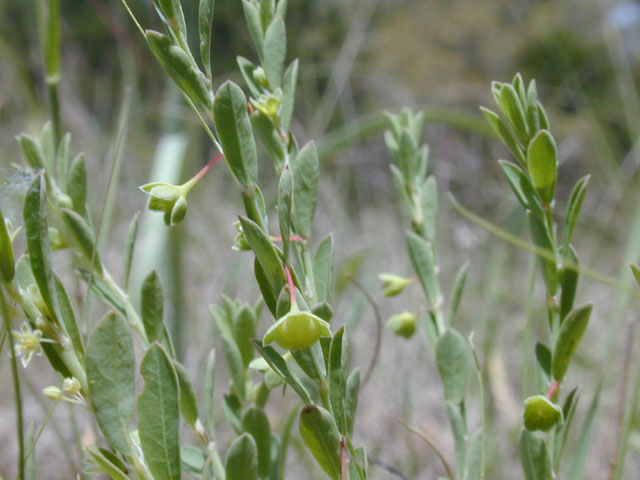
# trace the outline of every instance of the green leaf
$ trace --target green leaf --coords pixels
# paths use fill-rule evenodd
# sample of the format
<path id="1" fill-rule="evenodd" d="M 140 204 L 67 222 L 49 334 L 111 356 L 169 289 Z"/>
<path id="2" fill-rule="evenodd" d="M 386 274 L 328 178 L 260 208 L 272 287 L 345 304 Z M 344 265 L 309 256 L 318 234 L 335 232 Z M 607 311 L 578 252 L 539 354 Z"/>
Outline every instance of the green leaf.
<path id="1" fill-rule="evenodd" d="M 279 292 L 284 285 L 286 281 L 285 275 L 282 263 L 277 251 L 268 235 L 253 221 L 245 217 L 240 216 L 239 219 L 241 223 L 244 234 L 248 243 L 255 254 L 269 283 L 272 287 L 274 291 Z"/>
<path id="2" fill-rule="evenodd" d="M 554 138 L 548 130 L 541 130 L 535 136 L 529 144 L 527 151 L 527 161 L 528 169 L 533 185 L 537 192 L 542 202 L 548 204 L 552 202 L 554 197 L 557 174 L 557 151 Z"/>
<path id="3" fill-rule="evenodd" d="M 45 123 L 42 129 L 39 140 L 39 145 L 41 149 L 44 160 L 44 164 L 43 165 L 46 170 L 45 175 L 46 179 L 48 176 L 48 172 L 53 172 L 55 168 L 55 159 L 57 146 L 53 126 L 51 120 Z"/>
<path id="4" fill-rule="evenodd" d="M 128 422 L 134 409 L 134 387 L 135 365 L 132 340 L 129 328 L 124 320 L 118 315 L 112 312 L 106 316 L 99 322 L 89 338 L 85 359 L 91 406 L 97 423 L 110 445 L 118 451 L 128 455 L 129 449 L 129 442 L 127 428 Z"/>
<path id="5" fill-rule="evenodd" d="M 252 340 L 253 345 L 260 353 L 272 369 L 286 381 L 296 392 L 305 404 L 311 404 L 312 402 L 311 398 L 306 389 L 299 380 L 289 369 L 284 358 L 282 358 L 276 350 L 269 346 L 263 346 L 262 343 L 256 340 Z"/>
<path id="6" fill-rule="evenodd" d="M 519 437 L 519 453 L 526 480 L 552 480 L 552 472 L 551 461 L 546 444 L 543 439 L 536 434 L 523 428 Z"/>
<path id="7" fill-rule="evenodd" d="M 44 302 L 53 319 L 57 319 L 58 308 L 55 299 L 55 293 L 47 219 L 46 187 L 43 173 L 39 173 L 34 179 L 27 190 L 24 206 L 24 224 L 28 251 L 34 278 Z"/>
<path id="8" fill-rule="evenodd" d="M 286 157 L 285 147 L 284 146 L 280 135 L 276 129 L 271 119 L 266 114 L 256 109 L 251 115 L 251 121 L 254 128 L 257 133 L 264 148 L 271 159 L 279 166 L 283 165 Z"/>
<path id="9" fill-rule="evenodd" d="M 225 160 L 236 180 L 243 186 L 247 188 L 256 183 L 258 167 L 255 142 L 247 110 L 247 100 L 241 89 L 234 83 L 227 81 L 217 91 L 213 107 L 214 121 L 225 156 Z"/>
<path id="10" fill-rule="evenodd" d="M 449 308 L 449 315 L 448 317 L 449 325 L 453 325 L 456 319 L 459 306 L 466 282 L 469 264 L 466 262 L 461 266 L 456 274 L 453 284 L 452 293 Z"/>
<path id="11" fill-rule="evenodd" d="M 141 309 L 140 311 L 142 320 L 149 343 L 155 342 L 159 338 L 164 326 L 163 321 L 163 308 L 164 304 L 162 287 L 159 276 L 155 270 L 152 270 L 144 280 L 141 289 Z"/>
<path id="12" fill-rule="evenodd" d="M 256 48 L 257 53 L 261 61 L 263 60 L 263 50 L 264 34 L 260 17 L 259 6 L 250 0 L 243 0 L 242 3 L 245 18 L 250 35 Z"/>
<path id="13" fill-rule="evenodd" d="M 242 434 L 242 429 L 241 420 L 242 406 L 241 402 L 238 397 L 233 393 L 223 395 L 223 412 L 227 420 L 237 434 Z"/>
<path id="14" fill-rule="evenodd" d="M 573 307 L 578 283 L 579 275 L 578 270 L 568 265 L 567 265 L 561 270 L 560 277 L 561 291 L 560 314 L 561 322 Z M 570 243 L 564 253 L 564 258 L 572 264 L 577 266 L 579 264 L 576 252 L 572 245 Z"/>
<path id="15" fill-rule="evenodd" d="M 110 286 L 105 283 L 101 278 L 85 270 L 80 269 L 76 271 L 80 277 L 88 284 L 90 284 L 92 290 L 99 295 L 104 302 L 112 308 L 124 316 L 126 316 L 125 308 L 120 299 L 114 296 Z"/>
<path id="16" fill-rule="evenodd" d="M 208 357 L 204 373 L 203 384 L 204 410 L 204 427 L 208 437 L 215 438 L 214 405 L 215 369 L 215 350 L 212 349 Z"/>
<path id="17" fill-rule="evenodd" d="M 316 146 L 314 142 L 309 142 L 301 149 L 295 157 L 291 159 L 291 170 L 293 177 L 293 209 L 297 233 L 308 239 L 311 235 L 318 194 L 318 185 L 319 165 Z"/>
<path id="18" fill-rule="evenodd" d="M 334 420 L 328 412 L 321 407 L 314 405 L 308 405 L 301 410 L 299 424 L 300 434 L 304 443 L 312 454 L 316 461 L 330 478 L 334 480 L 340 480 L 341 474 L 340 435 Z"/>
<path id="19" fill-rule="evenodd" d="M 35 169 L 41 169 L 45 168 L 45 158 L 40 145 L 37 140 L 33 136 L 23 133 L 18 136 L 17 139 L 23 153 L 24 158 L 29 166 Z"/>
<path id="20" fill-rule="evenodd" d="M 57 302 L 60 314 L 60 318 L 71 341 L 74 350 L 79 358 L 83 359 L 85 353 L 81 335 L 78 326 L 75 314 L 67 293 L 63 284 L 59 277 L 54 273 L 54 280 Z"/>
<path id="21" fill-rule="evenodd" d="M 175 371 L 164 349 L 156 342 L 149 347 L 142 360 L 140 367 L 140 371 L 145 383 L 144 388 L 138 399 L 137 406 L 138 425 L 141 448 L 144 454 L 146 464 L 155 480 L 180 480 L 179 410 L 179 389 Z"/>
<path id="22" fill-rule="evenodd" d="M 315 315 L 319 317 L 327 322 L 330 322 L 332 318 L 334 313 L 331 305 L 326 302 L 320 302 L 315 305 L 311 308 L 311 312 Z"/>
<path id="23" fill-rule="evenodd" d="M 173 361 L 173 367 L 174 367 L 179 385 L 180 411 L 187 424 L 193 427 L 198 419 L 198 407 L 194 388 L 187 372 L 183 365 L 176 361 Z"/>
<path id="24" fill-rule="evenodd" d="M 553 355 L 552 373 L 555 380 L 562 381 L 565 375 L 575 351 L 587 327 L 592 310 L 593 305 L 589 303 L 572 311 L 564 320 L 559 331 Z"/>
<path id="25" fill-rule="evenodd" d="M 80 154 L 74 158 L 69 168 L 69 179 L 66 191 L 71 199 L 73 210 L 82 216 L 88 219 L 88 214 L 86 209 L 87 179 L 86 164 L 84 154 Z"/>
<path id="26" fill-rule="evenodd" d="M 563 451 L 567 441 L 570 427 L 577 408 L 577 404 L 579 399 L 580 393 L 579 387 L 575 387 L 567 397 L 563 406 L 563 411 L 564 423 L 556 430 L 556 439 L 554 443 L 553 462 L 554 467 L 557 471 L 559 467 Z"/>
<path id="27" fill-rule="evenodd" d="M 345 396 L 344 401 L 347 430 L 346 435 L 350 438 L 353 434 L 356 413 L 358 402 L 358 398 L 360 387 L 360 371 L 358 367 L 351 372 L 347 378 Z"/>
<path id="28" fill-rule="evenodd" d="M 0 210 L 0 271 L 3 281 L 7 283 L 11 282 L 15 274 L 15 262 L 11 240 L 1 208 Z"/>
<path id="29" fill-rule="evenodd" d="M 290 65 L 284 73 L 284 78 L 282 82 L 282 89 L 283 93 L 280 110 L 280 122 L 282 129 L 287 133 L 290 129 L 291 122 L 294 109 L 296 87 L 298 71 L 298 61 L 296 58 Z M 287 1 L 285 0 L 280 0 L 278 7 Z"/>
<path id="30" fill-rule="evenodd" d="M 278 210 L 280 231 L 282 240 L 284 261 L 286 262 L 288 258 L 291 230 L 292 197 L 293 189 L 293 181 L 291 173 L 287 165 L 282 170 L 278 187 Z"/>
<path id="31" fill-rule="evenodd" d="M 438 196 L 437 183 L 434 176 L 432 175 L 425 180 L 422 190 L 421 202 L 422 216 L 423 219 L 421 227 L 425 237 L 429 241 L 434 241 L 436 236 L 437 228 Z"/>
<path id="32" fill-rule="evenodd" d="M 552 238 L 539 217 L 532 212 L 528 210 L 527 215 L 529 219 L 531 229 L 531 233 L 534 243 L 539 247 L 554 255 L 556 254 Z M 558 274 L 556 262 L 545 257 L 539 256 L 540 262 L 549 295 L 555 295 L 558 287 Z"/>
<path id="33" fill-rule="evenodd" d="M 632 271 L 634 277 L 639 286 L 640 286 L 640 268 L 634 264 L 629 264 L 630 268 Z"/>
<path id="34" fill-rule="evenodd" d="M 333 238 L 330 233 L 322 241 L 319 245 L 314 256 L 313 267 L 316 289 L 317 302 L 331 302 L 333 274 Z"/>
<path id="35" fill-rule="evenodd" d="M 332 413 L 337 425 L 338 429 L 343 435 L 347 435 L 348 431 L 344 401 L 346 392 L 346 373 L 348 358 L 348 353 L 347 338 L 344 325 L 332 336 L 329 354 L 328 369 L 329 399 Z"/>
<path id="36" fill-rule="evenodd" d="M 565 476 L 569 480 L 584 480 L 586 465 L 590 457 L 590 448 L 592 443 L 596 420 L 599 407 L 600 395 L 602 391 L 602 376 L 598 383 L 585 418 L 582 424 L 581 430 L 578 435 L 578 442 L 572 454 L 569 473 Z"/>
<path id="37" fill-rule="evenodd" d="M 271 432 L 269 422 L 267 417 L 263 410 L 255 407 L 250 407 L 244 414 L 242 418 L 242 424 L 243 430 L 251 435 L 254 439 L 257 447 L 258 471 L 258 476 L 262 478 L 267 477 L 271 468 Z"/>
<path id="38" fill-rule="evenodd" d="M 225 469 L 226 475 L 225 480 L 256 480 L 258 477 L 258 456 L 256 442 L 250 434 L 244 433 L 235 440 L 231 445 L 227 454 Z"/>
<path id="39" fill-rule="evenodd" d="M 569 200 L 563 228 L 562 251 L 566 255 L 573 236 L 574 229 L 577 222 L 588 187 L 590 176 L 589 174 L 579 180 L 574 187 Z"/>
<path id="40" fill-rule="evenodd" d="M 442 302 L 440 293 L 435 260 L 431 245 L 419 236 L 412 232 L 407 232 L 406 237 L 410 258 L 413 266 L 424 290 L 428 300 L 433 305 L 438 305 Z"/>
<path id="41" fill-rule="evenodd" d="M 90 265 L 92 261 L 97 274 L 101 275 L 103 270 L 99 254 L 96 250 L 95 236 L 93 231 L 84 218 L 74 211 L 62 208 L 61 212 L 63 220 L 68 231 L 84 257 Z"/>
<path id="42" fill-rule="evenodd" d="M 181 38 L 186 40 L 187 36 L 187 33 L 185 21 L 180 0 L 153 0 L 154 5 L 159 16 L 168 29 L 172 31 L 176 38 Z"/>
<path id="43" fill-rule="evenodd" d="M 268 280 L 257 258 L 256 258 L 254 262 L 254 269 L 256 280 L 258 284 L 262 297 L 270 311 L 276 317 L 277 300 L 276 293 L 273 287 Z"/>
<path id="44" fill-rule="evenodd" d="M 538 393 L 543 394 L 546 392 L 551 380 L 551 373 L 552 355 L 550 350 L 546 346 L 541 343 L 537 342 L 535 348 L 535 354 L 537 362 L 536 371 L 536 385 Z"/>
<path id="45" fill-rule="evenodd" d="M 307 349 L 291 351 L 291 353 L 297 363 L 307 376 L 315 381 L 320 382 L 325 380 L 326 374 L 326 368 L 322 349 L 319 343 L 315 343 Z"/>
<path id="46" fill-rule="evenodd" d="M 132 219 L 129 225 L 125 242 L 124 276 L 125 290 L 129 289 L 128 288 L 134 250 L 138 232 L 140 213 L 138 210 Z"/>
<path id="47" fill-rule="evenodd" d="M 249 89 L 251 94 L 254 98 L 258 98 L 262 94 L 261 87 L 257 83 L 254 77 L 254 72 L 257 67 L 249 60 L 239 55 L 236 59 L 239 69 L 246 84 Z"/>
<path id="48" fill-rule="evenodd" d="M 199 477 L 201 476 L 207 462 L 207 457 L 201 449 L 190 445 L 181 447 L 181 461 L 182 469 Z"/>
<path id="49" fill-rule="evenodd" d="M 59 143 L 56 158 L 56 175 L 58 184 L 62 190 L 66 192 L 68 187 L 68 183 L 69 169 L 71 160 L 70 155 L 71 155 L 70 150 L 71 137 L 70 133 L 66 133 Z"/>
<path id="50" fill-rule="evenodd" d="M 236 312 L 232 320 L 233 334 L 234 339 L 242 358 L 244 368 L 247 368 L 254 356 L 254 351 L 250 341 L 256 334 L 256 319 L 252 310 L 245 306 Z"/>
<path id="51" fill-rule="evenodd" d="M 281 83 L 286 53 L 286 33 L 284 20 L 278 17 L 271 22 L 265 33 L 263 48 L 263 63 L 269 84 L 272 90 L 279 88 Z"/>
<path id="52" fill-rule="evenodd" d="M 198 20 L 199 28 L 200 49 L 201 57 L 205 72 L 211 78 L 211 44 L 212 28 L 214 13 L 214 8 L 215 0 L 199 0 Z"/>
<path id="53" fill-rule="evenodd" d="M 462 473 L 466 464 L 466 444 L 467 432 L 465 419 L 463 417 L 460 410 L 460 406 L 456 405 L 449 401 L 446 402 L 447 413 L 451 426 L 454 439 L 454 443 L 456 459 L 456 467 L 458 476 L 462 476 Z"/>
<path id="54" fill-rule="evenodd" d="M 263 30 L 266 30 L 271 22 L 272 21 L 275 9 L 275 0 L 260 0 L 260 15 L 261 23 Z"/>
<path id="55" fill-rule="evenodd" d="M 500 159 L 499 164 L 505 175 L 509 184 L 521 205 L 526 209 L 535 212 L 539 215 L 544 214 L 537 198 L 535 190 L 529 179 L 523 171 L 516 165 L 510 162 Z"/>
<path id="56" fill-rule="evenodd" d="M 514 133 L 503 121 L 496 113 L 484 107 L 480 107 L 480 109 L 491 126 L 498 136 L 520 163 L 521 165 L 526 166 L 527 162 L 524 154 L 518 143 Z"/>
<path id="57" fill-rule="evenodd" d="M 499 100 L 500 98 L 499 106 L 503 114 L 509 121 L 518 135 L 522 143 L 526 145 L 529 138 L 529 133 L 523 106 L 514 88 L 508 84 L 503 84 L 500 90 Z"/>
<path id="58" fill-rule="evenodd" d="M 200 109 L 204 111 L 210 111 L 212 106 L 212 97 L 206 81 L 203 75 L 192 62 L 187 53 L 179 45 L 174 45 L 170 38 L 158 32 L 148 29 L 145 33 L 145 37 L 150 48 L 157 60 L 165 71 L 188 98 Z"/>
<path id="59" fill-rule="evenodd" d="M 445 399 L 457 405 L 461 403 L 464 399 L 470 367 L 470 351 L 468 342 L 460 333 L 452 329 L 447 329 L 439 339 L 436 346 L 436 359 L 439 372 L 443 382 Z"/>
<path id="60" fill-rule="evenodd" d="M 477 430 L 471 437 L 469 444 L 466 468 L 465 480 L 483 480 L 484 478 L 485 461 L 484 454 L 484 432 L 481 430 Z"/>
<path id="61" fill-rule="evenodd" d="M 95 473 L 105 473 L 113 480 L 128 480 L 129 477 L 120 469 L 114 461 L 118 457 L 114 458 L 110 456 L 107 456 L 109 452 L 103 450 L 95 446 L 90 446 L 85 448 L 85 450 L 99 466 L 101 470 Z"/>
<path id="62" fill-rule="evenodd" d="M 531 134 L 534 135 L 540 130 L 540 119 L 539 115 L 537 95 L 536 84 L 534 78 L 530 83 L 527 92 L 527 102 L 526 100 L 527 108 L 527 122 L 529 126 Z"/>
<path id="63" fill-rule="evenodd" d="M 236 343 L 225 335 L 222 335 L 221 338 L 223 350 L 235 394 L 243 401 L 246 397 L 246 391 L 244 375 L 244 367 L 241 353 Z"/>

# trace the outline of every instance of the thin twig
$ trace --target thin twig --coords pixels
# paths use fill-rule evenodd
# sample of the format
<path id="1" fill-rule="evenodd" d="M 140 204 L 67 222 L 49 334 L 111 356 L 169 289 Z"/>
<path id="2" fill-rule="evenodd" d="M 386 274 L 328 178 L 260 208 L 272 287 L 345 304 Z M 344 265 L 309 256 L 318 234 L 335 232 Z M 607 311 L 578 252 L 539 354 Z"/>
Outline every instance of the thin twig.
<path id="1" fill-rule="evenodd" d="M 361 390 L 367 384 L 374 369 L 378 359 L 381 348 L 382 332 L 382 320 L 379 309 L 375 301 L 361 283 L 351 275 L 347 274 L 346 277 L 363 295 L 372 308 L 376 321 L 376 339 L 372 358 L 361 383 Z"/>
<path id="2" fill-rule="evenodd" d="M 627 387 L 633 347 L 633 342 L 635 330 L 635 322 L 630 322 L 625 348 L 625 352 L 623 362 L 622 375 L 618 400 L 617 411 L 617 419 L 615 429 L 615 437 L 617 440 L 616 447 L 614 451 L 614 456 L 609 463 L 610 469 L 608 479 L 614 480 L 617 469 L 617 458 L 620 452 L 622 444 L 622 437 L 623 425 L 625 418 L 625 402 L 627 395 Z"/>
<path id="3" fill-rule="evenodd" d="M 388 472 L 403 480 L 410 480 L 409 478 L 396 468 L 385 463 L 381 461 L 375 457 L 369 455 L 367 457 L 368 463 L 378 466 L 382 468 Z"/>
<path id="4" fill-rule="evenodd" d="M 556 255 L 550 251 L 528 242 L 480 217 L 461 205 L 453 195 L 449 193 L 448 198 L 454 209 L 464 217 L 489 233 L 517 247 L 535 254 L 547 260 L 553 261 L 557 261 Z M 634 288 L 618 280 L 589 267 L 582 266 L 563 258 L 563 267 L 577 272 L 596 281 L 610 286 L 634 298 L 640 298 L 640 293 Z"/>
<path id="5" fill-rule="evenodd" d="M 455 476 L 450 466 L 446 460 L 443 453 L 435 443 L 433 439 L 425 433 L 409 425 L 399 418 L 397 421 L 408 430 L 415 434 L 431 447 L 441 461 L 445 469 L 450 480 L 455 480 Z"/>
<path id="6" fill-rule="evenodd" d="M 11 361 L 11 368 L 14 390 L 14 394 L 16 413 L 16 424 L 18 440 L 18 480 L 25 480 L 24 434 L 23 431 L 23 409 L 16 355 L 8 310 L 4 295 L 4 291 L 0 289 L 0 300 L 2 315 L 9 338 L 9 346 Z"/>

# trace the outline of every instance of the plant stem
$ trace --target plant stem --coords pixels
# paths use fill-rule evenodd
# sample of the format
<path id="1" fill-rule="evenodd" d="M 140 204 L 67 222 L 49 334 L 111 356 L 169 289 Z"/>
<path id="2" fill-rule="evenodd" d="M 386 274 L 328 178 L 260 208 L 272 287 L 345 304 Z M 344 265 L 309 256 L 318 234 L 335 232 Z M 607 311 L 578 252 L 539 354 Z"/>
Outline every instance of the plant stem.
<path id="1" fill-rule="evenodd" d="M 309 248 L 307 244 L 302 244 L 302 253 L 309 290 L 309 300 L 311 305 L 315 304 L 317 296 L 313 265 L 313 262 Z"/>
<path id="2" fill-rule="evenodd" d="M 46 425 L 50 419 L 54 411 L 60 400 L 60 398 L 57 398 L 48 410 L 44 420 L 41 425 L 37 432 L 29 449 L 24 457 L 25 463 L 29 458 L 35 449 L 36 444 Z"/>
<path id="3" fill-rule="evenodd" d="M 49 100 L 50 113 L 52 121 L 55 143 L 56 147 L 61 140 L 62 134 L 62 128 L 60 112 L 58 92 L 57 91 L 57 82 L 53 83 L 48 83 L 47 88 Z"/>
<path id="4" fill-rule="evenodd" d="M 382 329 L 382 318 L 378 307 L 373 298 L 360 282 L 350 275 L 346 275 L 346 278 L 353 283 L 353 284 L 363 295 L 373 310 L 376 321 L 376 338 L 372 357 L 361 384 L 360 390 L 362 390 L 368 382 L 377 362 L 378 357 L 381 349 Z"/>
<path id="5" fill-rule="evenodd" d="M 207 173 L 220 159 L 224 157 L 224 154 L 220 153 L 212 159 L 192 178 L 184 184 L 182 185 L 186 190 L 188 192 L 196 185 L 198 181 L 204 177 Z"/>
<path id="6" fill-rule="evenodd" d="M 18 480 L 25 480 L 25 470 L 24 465 L 25 461 L 24 452 L 23 410 L 23 408 L 17 364 L 13 337 L 8 310 L 4 295 L 4 289 L 0 289 L 0 300 L 2 315 L 9 338 L 9 343 L 11 363 L 11 368 L 14 391 L 14 398 L 16 409 L 16 424 L 18 440 Z"/>

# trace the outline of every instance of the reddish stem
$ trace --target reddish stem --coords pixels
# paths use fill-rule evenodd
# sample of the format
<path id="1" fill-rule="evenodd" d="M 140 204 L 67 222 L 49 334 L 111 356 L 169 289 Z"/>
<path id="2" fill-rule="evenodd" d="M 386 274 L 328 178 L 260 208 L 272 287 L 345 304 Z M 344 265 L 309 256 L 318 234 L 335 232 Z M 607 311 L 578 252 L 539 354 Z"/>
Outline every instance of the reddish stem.
<path id="1" fill-rule="evenodd" d="M 301 236 L 290 236 L 288 240 L 292 242 L 296 242 L 305 243 L 307 239 Z M 282 237 L 272 237 L 273 241 L 280 242 L 282 242 Z"/>
<path id="2" fill-rule="evenodd" d="M 292 305 L 297 305 L 296 298 L 296 294 L 295 287 L 289 267 L 286 265 L 284 265 L 284 269 L 290 294 L 290 302 L 292 307 L 294 306 Z"/>
<path id="3" fill-rule="evenodd" d="M 345 443 L 344 438 L 342 438 L 340 443 L 341 455 L 341 460 L 342 480 L 348 480 L 347 465 L 346 452 L 345 447 Z"/>
<path id="4" fill-rule="evenodd" d="M 558 382 L 553 381 L 550 385 L 547 391 L 546 395 L 549 400 L 551 400 L 553 396 L 557 393 L 559 389 L 559 385 Z"/>
<path id="5" fill-rule="evenodd" d="M 208 162 L 208 164 L 203 167 L 195 176 L 194 178 L 196 182 L 200 180 L 220 159 L 224 157 L 224 153 L 220 153 L 220 154 L 216 156 Z"/>

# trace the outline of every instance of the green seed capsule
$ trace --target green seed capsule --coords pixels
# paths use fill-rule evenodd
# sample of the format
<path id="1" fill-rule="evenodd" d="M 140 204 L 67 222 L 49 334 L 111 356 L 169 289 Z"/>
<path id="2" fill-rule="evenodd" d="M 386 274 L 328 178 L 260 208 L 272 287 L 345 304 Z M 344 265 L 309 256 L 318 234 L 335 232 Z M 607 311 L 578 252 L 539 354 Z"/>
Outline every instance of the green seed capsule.
<path id="1" fill-rule="evenodd" d="M 327 336 L 331 336 L 330 327 L 328 323 L 317 316 L 309 312 L 300 311 L 296 305 L 294 304 L 289 312 L 274 323 L 266 332 L 263 341 L 264 344 L 268 344 L 274 341 L 283 348 L 289 350 L 299 350 L 308 348 L 318 341 L 320 337 Z"/>
<path id="2" fill-rule="evenodd" d="M 556 425 L 562 425 L 564 421 L 562 409 L 542 395 L 537 395 L 525 399 L 524 424 L 526 429 L 530 431 L 537 431 L 535 430 L 547 431 Z"/>
<path id="3" fill-rule="evenodd" d="M 417 317 L 414 313 L 408 312 L 401 312 L 403 313 L 396 314 L 390 317 L 387 323 L 387 328 L 397 335 L 407 338 L 411 338 L 416 330 Z"/>

